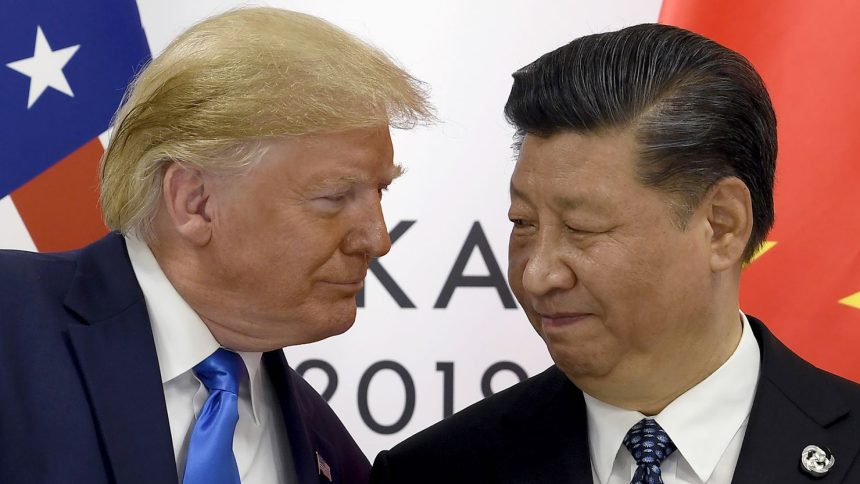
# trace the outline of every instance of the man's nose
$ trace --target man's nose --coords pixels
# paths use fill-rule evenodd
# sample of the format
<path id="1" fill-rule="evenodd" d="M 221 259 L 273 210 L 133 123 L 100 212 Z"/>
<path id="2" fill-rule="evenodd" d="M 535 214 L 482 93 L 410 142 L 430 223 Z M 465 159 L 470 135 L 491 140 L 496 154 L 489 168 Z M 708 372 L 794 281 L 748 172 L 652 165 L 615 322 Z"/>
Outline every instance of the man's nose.
<path id="1" fill-rule="evenodd" d="M 370 257 L 380 257 L 388 253 L 391 248 L 391 244 L 379 197 L 364 204 L 344 242 L 343 252 L 349 254 L 365 254 Z"/>
<path id="2" fill-rule="evenodd" d="M 577 280 L 574 272 L 565 259 L 562 249 L 557 241 L 553 240 L 550 234 L 540 234 L 531 254 L 525 265 L 522 278 L 523 287 L 529 293 L 535 296 L 541 296 L 556 290 L 564 290 L 573 288 Z"/>

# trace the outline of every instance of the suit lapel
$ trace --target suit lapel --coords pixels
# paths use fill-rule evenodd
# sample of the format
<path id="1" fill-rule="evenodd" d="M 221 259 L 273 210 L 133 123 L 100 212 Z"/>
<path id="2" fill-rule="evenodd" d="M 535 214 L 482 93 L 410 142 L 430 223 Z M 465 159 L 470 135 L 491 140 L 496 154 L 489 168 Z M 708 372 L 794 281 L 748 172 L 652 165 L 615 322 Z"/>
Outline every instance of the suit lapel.
<path id="1" fill-rule="evenodd" d="M 144 300 L 129 262 L 122 237 L 116 234 L 110 235 L 81 251 L 75 276 L 65 301 L 66 306 L 86 323 L 69 325 L 69 337 L 90 402 L 93 414 L 116 483 L 177 483 L 177 477 L 170 431 L 155 348 Z"/>
<path id="2" fill-rule="evenodd" d="M 836 466 L 819 482 L 842 482 L 860 448 L 860 441 L 857 436 L 835 431 L 849 412 L 849 407 L 840 395 L 822 379 L 819 371 L 795 355 L 778 341 L 761 322 L 750 317 L 750 324 L 760 344 L 762 358 L 761 373 L 748 425 L 733 479 L 733 484 L 751 484 L 765 482 L 812 482 L 817 480 L 801 471 L 800 460 L 802 449 L 811 444 L 831 449 L 837 458 Z"/>
<path id="3" fill-rule="evenodd" d="M 286 429 L 298 481 L 302 483 L 321 482 L 330 482 L 321 475 L 317 459 L 318 453 L 329 466 L 334 478 L 338 468 L 334 459 L 335 453 L 330 451 L 331 446 L 311 428 L 309 429 L 307 423 L 312 421 L 312 410 L 299 399 L 299 391 L 294 375 L 289 368 L 282 350 L 264 353 L 263 360 L 271 379 L 277 395 Z M 338 479 L 332 479 L 336 482 L 343 482 Z"/>
<path id="4" fill-rule="evenodd" d="M 510 441 L 499 444 L 506 447 L 522 449 L 520 458 L 499 462 L 498 482 L 520 482 L 532 484 L 547 484 L 568 483 L 577 484 L 592 483 L 592 478 L 585 402 L 581 391 L 556 367 L 552 367 L 549 371 L 548 379 L 522 396 L 503 417 L 503 425 L 510 427 Z M 526 435 L 529 441 L 523 440 Z"/>

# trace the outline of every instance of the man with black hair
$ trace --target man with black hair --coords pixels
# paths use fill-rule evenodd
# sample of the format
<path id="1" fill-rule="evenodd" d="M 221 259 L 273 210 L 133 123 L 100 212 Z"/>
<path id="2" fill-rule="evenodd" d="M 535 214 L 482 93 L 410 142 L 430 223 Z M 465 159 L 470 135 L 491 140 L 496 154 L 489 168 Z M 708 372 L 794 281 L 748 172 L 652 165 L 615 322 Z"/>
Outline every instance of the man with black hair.
<path id="1" fill-rule="evenodd" d="M 372 482 L 447 483 L 791 483 L 826 477 L 824 482 L 859 482 L 860 386 L 812 367 L 781 344 L 760 321 L 739 311 L 738 292 L 742 265 L 751 260 L 773 223 L 773 187 L 777 146 L 775 114 L 762 80 L 744 57 L 695 33 L 669 26 L 649 24 L 577 39 L 517 71 L 504 113 L 516 129 L 517 164 L 511 180 L 509 276 L 513 291 L 556 364 L 550 369 L 467 409 L 377 456 Z"/>

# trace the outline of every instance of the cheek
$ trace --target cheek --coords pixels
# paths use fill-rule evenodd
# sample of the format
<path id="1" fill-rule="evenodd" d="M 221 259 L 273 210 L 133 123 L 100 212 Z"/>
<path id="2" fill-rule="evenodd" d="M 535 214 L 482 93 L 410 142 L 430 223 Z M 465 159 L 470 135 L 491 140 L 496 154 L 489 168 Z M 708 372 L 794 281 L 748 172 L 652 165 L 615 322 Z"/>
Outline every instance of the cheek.
<path id="1" fill-rule="evenodd" d="M 319 268 L 325 265 L 331 257 L 332 253 L 315 235 L 314 230 L 294 230 L 288 233 L 270 226 L 253 234 L 245 233 L 243 244 L 233 244 L 233 252 L 225 255 L 233 258 L 233 265 L 246 275 L 243 283 L 252 297 L 259 297 L 268 300 L 277 300 L 286 305 L 298 305 L 310 292 Z"/>
<path id="2" fill-rule="evenodd" d="M 641 244 L 622 244 L 615 241 L 607 241 L 588 250 L 577 252 L 575 255 L 577 282 L 585 293 L 595 301 L 595 310 L 601 314 L 609 331 L 619 336 L 626 332 L 635 331 L 635 321 L 646 315 L 649 310 L 655 287 L 659 282 L 661 274 L 654 270 L 652 256 Z"/>
<path id="3" fill-rule="evenodd" d="M 691 248 L 672 240 L 665 240 L 658 244 L 642 244 L 640 250 L 628 253 L 626 257 L 617 257 L 611 267 L 605 266 L 606 271 L 616 276 L 602 280 L 604 284 L 599 291 L 602 298 L 603 307 L 607 308 L 610 330 L 638 347 L 643 347 L 665 336 L 665 329 L 675 321 L 689 315 L 688 308 L 697 306 L 697 301 L 708 291 L 702 284 L 708 276 L 700 273 L 700 264 Z"/>
<path id="4" fill-rule="evenodd" d="M 345 237 L 345 231 L 340 223 L 329 220 L 318 220 L 298 224 L 280 232 L 275 244 L 280 246 L 284 256 L 289 257 L 299 267 L 304 268 L 306 273 L 324 265 L 334 258 Z"/>

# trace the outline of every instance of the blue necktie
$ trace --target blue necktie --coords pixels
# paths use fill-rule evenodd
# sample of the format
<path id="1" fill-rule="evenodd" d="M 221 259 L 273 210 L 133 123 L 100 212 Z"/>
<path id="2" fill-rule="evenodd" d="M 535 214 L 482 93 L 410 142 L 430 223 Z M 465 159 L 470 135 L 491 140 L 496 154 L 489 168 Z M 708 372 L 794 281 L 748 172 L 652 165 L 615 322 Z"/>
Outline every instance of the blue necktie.
<path id="1" fill-rule="evenodd" d="M 243 362 L 238 354 L 219 348 L 216 352 L 194 367 L 193 371 L 209 391 L 209 395 L 200 412 L 192 432 L 186 462 L 183 484 L 240 484 L 240 477 L 232 447 L 234 431 L 238 420 L 238 396 L 239 380 L 245 371 Z"/>
<path id="2" fill-rule="evenodd" d="M 675 451 L 676 447 L 666 433 L 658 423 L 652 419 L 642 419 L 630 429 L 624 438 L 623 443 L 637 462 L 637 468 L 630 484 L 663 484 L 660 466 L 663 460 Z"/>

